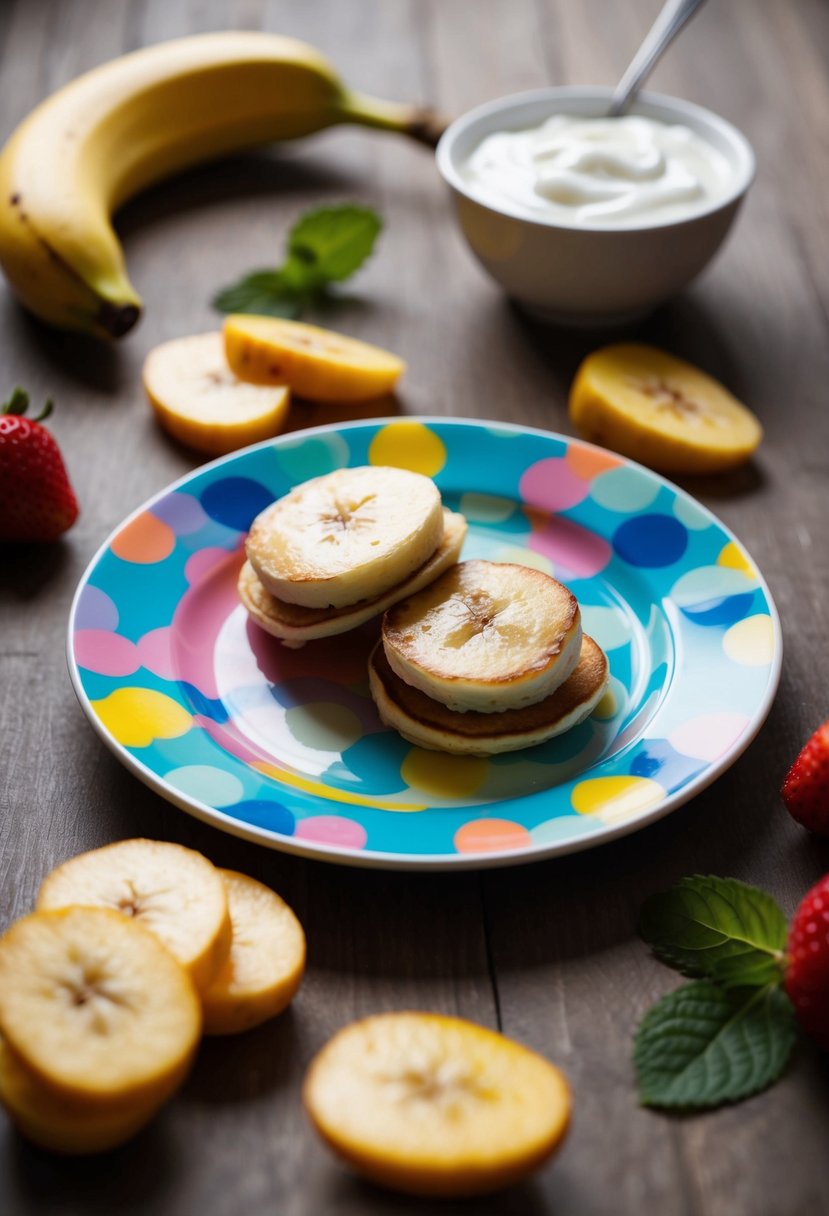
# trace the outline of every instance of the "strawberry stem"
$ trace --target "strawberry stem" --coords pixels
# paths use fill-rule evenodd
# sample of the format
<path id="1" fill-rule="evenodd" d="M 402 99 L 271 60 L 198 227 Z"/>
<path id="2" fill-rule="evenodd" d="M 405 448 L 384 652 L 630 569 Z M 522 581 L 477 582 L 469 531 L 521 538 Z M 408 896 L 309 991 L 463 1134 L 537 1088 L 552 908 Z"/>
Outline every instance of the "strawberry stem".
<path id="1" fill-rule="evenodd" d="M 29 394 L 18 385 L 13 391 L 9 399 L 2 407 L 2 413 L 8 415 L 24 415 L 29 405 Z"/>
<path id="2" fill-rule="evenodd" d="M 26 414 L 30 401 L 29 394 L 18 385 L 12 392 L 9 400 L 0 407 L 0 415 L 11 415 L 22 416 Z M 33 421 L 40 423 L 53 412 L 53 403 L 50 397 L 45 403 L 39 415 Z"/>

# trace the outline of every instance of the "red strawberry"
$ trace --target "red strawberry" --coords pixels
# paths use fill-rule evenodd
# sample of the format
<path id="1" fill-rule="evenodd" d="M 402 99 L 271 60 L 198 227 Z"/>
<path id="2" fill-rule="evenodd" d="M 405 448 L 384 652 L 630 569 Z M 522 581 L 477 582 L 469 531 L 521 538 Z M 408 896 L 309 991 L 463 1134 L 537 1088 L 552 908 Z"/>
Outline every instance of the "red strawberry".
<path id="1" fill-rule="evenodd" d="M 788 946 L 788 964 L 785 977 L 785 989 L 793 1004 L 799 1022 L 804 1031 L 824 1050 L 829 1050 L 829 873 L 809 890 L 796 911 L 790 931 Z"/>
<path id="2" fill-rule="evenodd" d="M 0 408 L 0 541 L 54 541 L 73 524 L 78 514 L 78 506 L 58 446 L 52 435 L 40 423 L 51 411 L 51 402 L 47 402 L 36 420 L 24 417 L 29 401 L 28 395 L 22 389 L 15 389 L 9 401 Z"/>
<path id="3" fill-rule="evenodd" d="M 829 720 L 815 731 L 798 756 L 788 773 L 780 793 L 790 813 L 798 822 L 819 835 L 829 836 Z"/>

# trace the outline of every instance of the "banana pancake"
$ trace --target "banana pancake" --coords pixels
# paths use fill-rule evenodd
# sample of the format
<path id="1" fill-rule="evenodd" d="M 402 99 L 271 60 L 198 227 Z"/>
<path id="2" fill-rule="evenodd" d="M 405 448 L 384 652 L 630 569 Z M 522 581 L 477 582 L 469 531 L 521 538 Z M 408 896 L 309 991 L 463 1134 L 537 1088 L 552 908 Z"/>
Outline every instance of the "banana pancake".
<path id="1" fill-rule="evenodd" d="M 247 557 L 267 591 L 283 601 L 311 608 L 345 607 L 382 595 L 421 567 L 438 548 L 443 533 L 444 519 L 439 490 L 429 477 L 403 469 L 376 465 L 341 469 L 303 483 L 265 509 L 253 522 L 246 544 Z"/>
<path id="2" fill-rule="evenodd" d="M 457 561 L 468 528 L 464 516 L 443 508 L 443 536 L 435 552 L 407 579 L 383 594 L 353 605 L 337 608 L 311 608 L 285 602 L 270 594 L 262 584 L 250 562 L 245 562 L 240 572 L 238 586 L 240 598 L 253 620 L 262 628 L 290 647 L 299 647 L 308 641 L 349 631 L 383 612 L 399 598 L 412 594 L 426 586 Z"/>
<path id="3" fill-rule="evenodd" d="M 418 594 L 399 600 L 383 619 L 383 644 L 389 664 L 399 678 L 453 710 L 489 712 L 521 707 L 544 699 L 566 680 L 580 659 L 582 633 L 580 609 L 576 598 L 561 583 L 541 571 L 512 563 L 471 560 L 460 563 Z"/>
<path id="4" fill-rule="evenodd" d="M 583 634 L 579 659 L 571 674 L 552 694 L 533 704 L 497 712 L 454 711 L 400 679 L 392 670 L 382 644 L 378 642 L 369 659 L 369 678 L 370 688 L 382 721 L 415 745 L 428 749 L 460 754 L 485 756 L 534 746 L 568 730 L 588 716 L 601 700 L 608 684 L 608 666 L 605 654 L 592 638 Z"/>

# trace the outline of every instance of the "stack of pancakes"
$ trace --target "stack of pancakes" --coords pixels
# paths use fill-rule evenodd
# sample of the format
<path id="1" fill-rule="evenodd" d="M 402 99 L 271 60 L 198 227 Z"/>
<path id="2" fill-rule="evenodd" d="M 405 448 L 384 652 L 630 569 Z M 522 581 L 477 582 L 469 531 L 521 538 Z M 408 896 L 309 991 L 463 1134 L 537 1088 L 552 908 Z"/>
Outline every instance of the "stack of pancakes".
<path id="1" fill-rule="evenodd" d="M 383 722 L 420 747 L 452 753 L 483 756 L 534 746 L 568 730 L 589 715 L 603 697 L 608 681 L 608 663 L 600 647 L 582 632 L 579 605 L 568 589 L 549 576 L 524 566 L 480 561 L 460 562 L 425 590 L 401 600 L 384 614 L 381 639 L 369 659 L 370 688 Z"/>
<path id="2" fill-rule="evenodd" d="M 437 486 L 426 476 L 396 468 L 370 466 L 344 469 L 305 482 L 262 512 L 253 523 L 246 544 L 247 559 L 240 573 L 238 587 L 241 600 L 255 622 L 290 647 L 299 647 L 308 641 L 349 631 L 378 615 L 401 598 L 419 591 L 457 562 L 468 526 L 463 516 L 443 508 Z"/>
<path id="3" fill-rule="evenodd" d="M 348 631 L 383 613 L 382 635 L 369 660 L 369 685 L 383 722 L 420 747 L 459 754 L 488 755 L 533 746 L 567 730 L 588 716 L 603 696 L 608 680 L 607 658 L 594 641 L 582 633 L 579 604 L 567 588 L 548 575 L 525 566 L 480 560 L 457 563 L 468 525 L 463 517 L 444 508 L 436 485 L 426 476 L 395 468 L 368 466 L 342 469 L 302 484 L 264 510 L 251 526 L 238 585 L 241 600 L 254 621 L 289 647 Z"/>

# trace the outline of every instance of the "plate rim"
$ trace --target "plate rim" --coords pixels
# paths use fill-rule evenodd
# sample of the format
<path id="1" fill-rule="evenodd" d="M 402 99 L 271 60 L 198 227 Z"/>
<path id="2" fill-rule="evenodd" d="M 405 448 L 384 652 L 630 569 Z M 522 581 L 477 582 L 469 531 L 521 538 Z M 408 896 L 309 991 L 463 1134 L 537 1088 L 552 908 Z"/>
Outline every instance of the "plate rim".
<path id="1" fill-rule="evenodd" d="M 234 451 L 201 464 L 154 493 L 118 522 L 98 547 L 81 574 L 71 600 L 66 627 L 66 658 L 71 684 L 82 709 L 93 730 L 124 767 L 167 802 L 219 830 L 276 851 L 312 860 L 361 868 L 406 871 L 478 870 L 539 862 L 600 846 L 645 828 L 683 806 L 714 783 L 748 749 L 764 725 L 776 697 L 782 673 L 783 641 L 781 621 L 771 590 L 754 556 L 725 523 L 697 498 L 653 469 L 609 449 L 572 435 L 494 419 L 401 414 L 300 428 Z M 361 850 L 300 839 L 242 823 L 225 812 L 175 790 L 107 731 L 91 704 L 83 685 L 73 648 L 74 622 L 81 594 L 113 539 L 133 520 L 196 477 L 258 451 L 306 437 L 370 427 L 376 429 L 399 422 L 416 424 L 483 428 L 579 445 L 602 454 L 611 453 L 624 466 L 636 469 L 694 505 L 748 556 L 766 600 L 773 629 L 774 648 L 766 689 L 745 731 L 730 745 L 726 752 L 681 788 L 623 823 L 537 847 L 476 853 L 400 854 L 377 850 Z M 320 806 L 330 805 L 319 798 Z"/>

